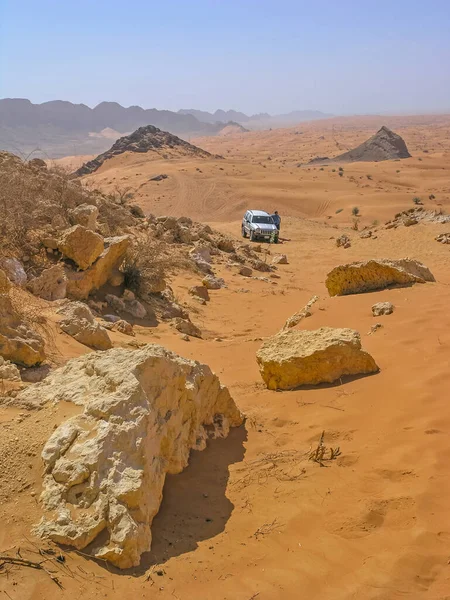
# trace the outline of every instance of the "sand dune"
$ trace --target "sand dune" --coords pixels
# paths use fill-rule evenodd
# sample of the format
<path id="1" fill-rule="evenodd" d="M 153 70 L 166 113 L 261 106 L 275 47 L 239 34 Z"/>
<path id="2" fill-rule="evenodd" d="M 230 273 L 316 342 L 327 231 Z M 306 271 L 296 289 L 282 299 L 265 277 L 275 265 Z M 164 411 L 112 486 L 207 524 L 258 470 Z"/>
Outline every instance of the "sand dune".
<path id="1" fill-rule="evenodd" d="M 231 135 L 218 138 L 199 138 L 192 142 L 212 153 L 222 155 L 225 159 L 160 159 L 156 156 L 125 154 L 111 159 L 85 181 L 109 192 L 126 187 L 133 191 L 137 202 L 153 214 L 186 215 L 202 221 L 226 221 L 239 219 L 248 206 L 292 216 L 327 219 L 334 223 L 351 223 L 351 208 L 360 207 L 362 225 L 390 218 L 397 212 L 411 206 L 414 196 L 420 196 L 428 208 L 450 207 L 450 177 L 447 165 L 450 154 L 450 116 L 430 117 L 376 117 L 326 120 L 302 125 L 296 128 Z M 343 175 L 339 175 L 338 164 L 332 163 L 327 166 L 306 166 L 306 162 L 317 156 L 333 156 L 354 147 L 369 137 L 381 123 L 386 123 L 404 138 L 412 155 L 409 159 L 376 163 L 362 162 L 342 165 Z M 148 180 L 158 173 L 166 173 L 169 178 L 159 183 Z M 436 197 L 431 202 L 427 199 L 432 193 Z"/>

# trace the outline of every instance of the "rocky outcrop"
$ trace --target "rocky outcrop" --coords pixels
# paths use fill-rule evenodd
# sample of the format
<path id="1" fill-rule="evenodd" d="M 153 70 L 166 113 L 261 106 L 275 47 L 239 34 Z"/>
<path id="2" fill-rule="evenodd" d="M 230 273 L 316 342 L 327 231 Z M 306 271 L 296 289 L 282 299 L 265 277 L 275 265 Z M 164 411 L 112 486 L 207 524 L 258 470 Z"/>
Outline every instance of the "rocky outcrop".
<path id="1" fill-rule="evenodd" d="M 241 425 L 242 417 L 228 391 L 206 365 L 184 359 L 156 345 L 149 345 L 136 350 L 113 349 L 105 353 L 92 353 L 73 360 L 51 374 L 41 383 L 21 392 L 18 398 L 23 404 L 41 405 L 47 402 L 73 402 L 83 411 L 60 425 L 45 444 L 42 454 L 45 470 L 41 500 L 45 514 L 35 531 L 42 537 L 83 550 L 98 558 L 105 559 L 121 569 L 138 566 L 142 552 L 150 550 L 152 522 L 160 507 L 166 473 L 177 474 L 187 466 L 191 449 L 204 450 L 208 437 L 226 437 L 230 427 Z"/>
<path id="2" fill-rule="evenodd" d="M 70 211 L 69 212 L 69 216 L 71 220 L 74 225 L 80 225 L 91 231 L 95 231 L 97 224 L 97 219 L 99 212 L 97 206 L 89 204 L 83 204 L 79 205 Z"/>
<path id="3" fill-rule="evenodd" d="M 58 243 L 58 249 L 64 256 L 74 261 L 80 269 L 84 270 L 91 266 L 102 253 L 104 249 L 104 242 L 102 236 L 80 225 L 76 225 L 63 233 Z"/>
<path id="4" fill-rule="evenodd" d="M 40 364 L 45 358 L 44 341 L 40 335 L 29 325 L 24 321 L 14 308 L 11 299 L 7 294 L 3 293 L 0 297 L 0 356 L 14 363 L 29 367 Z"/>
<path id="5" fill-rule="evenodd" d="M 378 368 L 372 356 L 361 349 L 360 336 L 358 332 L 350 329 L 336 329 L 324 327 L 317 330 L 309 331 L 290 330 L 281 332 L 265 341 L 256 355 L 262 378 L 269 389 L 290 389 L 303 385 L 316 385 L 322 383 L 331 383 L 346 375 L 367 374 L 377 372 Z"/>
<path id="6" fill-rule="evenodd" d="M 336 296 L 359 293 L 382 289 L 391 286 L 402 286 L 435 281 L 434 277 L 428 268 L 418 261 L 406 258 L 398 260 L 388 260 L 384 259 L 350 263 L 336 267 L 327 275 L 325 284 L 331 297 Z"/>
<path id="7" fill-rule="evenodd" d="M 450 215 L 446 214 L 441 210 L 426 210 L 421 206 L 416 206 L 395 214 L 394 220 L 390 220 L 385 223 L 385 229 L 397 228 L 401 226 L 410 226 L 419 223 L 441 223 L 443 224 L 450 223 Z"/>
<path id="8" fill-rule="evenodd" d="M 112 348 L 112 343 L 109 337 L 107 330 L 98 323 L 87 305 L 80 302 L 71 302 L 58 310 L 58 314 L 63 315 L 63 320 L 59 323 L 61 330 L 68 334 L 80 343 L 94 349 L 101 350 L 106 350 Z"/>
<path id="9" fill-rule="evenodd" d="M 91 293 L 99 289 L 108 282 L 114 285 L 119 285 L 123 280 L 123 276 L 119 269 L 124 259 L 127 250 L 130 244 L 130 239 L 128 235 L 117 237 L 105 238 L 105 249 L 92 266 L 84 271 L 75 272 L 70 269 L 66 269 L 67 283 L 67 297 L 77 300 L 86 300 Z"/>
<path id="10" fill-rule="evenodd" d="M 386 315 L 392 314 L 394 310 L 394 306 L 392 303 L 388 302 L 381 302 L 374 304 L 372 307 L 372 312 L 373 316 L 377 316 Z"/>
<path id="11" fill-rule="evenodd" d="M 66 298 L 67 286 L 67 279 L 64 267 L 60 263 L 42 271 L 41 275 L 32 279 L 27 286 L 30 291 L 35 295 L 47 300 L 52 301 Z"/>

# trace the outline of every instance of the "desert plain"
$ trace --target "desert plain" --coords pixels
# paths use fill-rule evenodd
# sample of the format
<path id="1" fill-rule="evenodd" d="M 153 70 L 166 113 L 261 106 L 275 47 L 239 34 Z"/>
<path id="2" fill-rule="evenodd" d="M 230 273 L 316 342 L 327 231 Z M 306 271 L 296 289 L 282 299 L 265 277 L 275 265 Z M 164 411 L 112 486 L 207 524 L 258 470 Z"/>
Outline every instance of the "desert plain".
<path id="1" fill-rule="evenodd" d="M 435 116 L 338 118 L 301 124 L 292 128 L 191 139 L 191 143 L 213 154 L 210 158 L 187 157 L 172 149 L 143 153 L 125 153 L 107 160 L 95 173 L 82 177 L 82 186 L 108 194 L 129 194 L 146 215 L 188 217 L 241 242 L 241 219 L 246 209 L 278 210 L 282 218 L 280 245 L 261 244 L 260 257 L 269 263 L 276 254 L 285 254 L 289 262 L 277 265 L 271 276 L 253 271 L 253 277 L 243 277 L 224 260 L 213 264 L 214 274 L 224 279 L 226 287 L 209 291 L 210 299 L 205 305 L 194 300 L 188 289 L 201 283 L 200 274 L 181 269 L 167 275 L 174 294 L 203 335 L 185 340 L 168 322 L 134 323 L 136 344 L 156 343 L 184 357 L 208 364 L 230 392 L 246 421 L 223 439 L 211 440 L 203 452 L 192 451 L 189 466 L 180 474 L 167 476 L 161 507 L 152 524 L 153 548 L 142 556 L 141 566 L 123 571 L 80 552 L 52 545 L 54 553 L 41 569 L 6 564 L 0 573 L 0 589 L 4 598 L 37 600 L 141 598 L 222 600 L 291 599 L 444 600 L 450 598 L 449 436 L 450 432 L 450 245 L 435 241 L 440 234 L 450 232 L 450 224 L 431 219 L 388 227 L 399 212 L 420 207 L 434 215 L 447 214 L 450 207 L 450 116 Z M 50 546 L 31 532 L 41 516 L 42 448 L 56 426 L 77 411 L 69 402 L 28 411 L 11 403 L 0 403 L 0 499 L 1 505 L 0 554 L 38 561 Z M 255 356 L 264 339 L 276 334 L 286 321 L 317 294 L 318 300 L 296 328 L 347 327 L 360 332 L 362 345 L 377 361 L 379 373 L 285 391 L 268 391 L 260 376 Z M 346 296 L 330 297 L 325 286 L 326 275 L 337 265 L 373 259 L 399 259 L 413 258 L 428 266 L 437 281 Z M 379 162 L 307 164 L 316 156 L 332 157 L 364 142 L 384 124 L 405 139 L 411 158 Z M 48 362 L 53 368 L 91 350 L 59 331 L 49 301 L 38 299 L 37 310 L 47 316 L 53 351 Z M 317 462 L 310 459 L 322 436 L 324 445 L 340 451 L 334 459 Z M 387 301 L 396 306 L 393 314 L 373 317 L 371 305 Z M 89 158 L 66 157 L 52 163 L 73 171 Z M 114 330 L 110 334 L 113 347 L 127 347 L 130 338 Z M 349 237 L 350 247 L 338 247 L 335 242 L 342 234 Z M 168 178 L 151 181 L 161 173 Z"/>

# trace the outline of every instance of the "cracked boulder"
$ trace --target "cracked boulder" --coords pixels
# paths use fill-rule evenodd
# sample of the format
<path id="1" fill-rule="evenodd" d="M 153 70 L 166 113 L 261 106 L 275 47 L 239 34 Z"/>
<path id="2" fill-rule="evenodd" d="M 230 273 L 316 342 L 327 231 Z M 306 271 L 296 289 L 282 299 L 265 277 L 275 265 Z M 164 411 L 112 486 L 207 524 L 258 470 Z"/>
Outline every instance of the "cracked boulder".
<path id="1" fill-rule="evenodd" d="M 55 430 L 45 445 L 42 454 L 45 470 L 41 500 L 44 514 L 35 531 L 39 536 L 81 549 L 98 558 L 106 560 L 123 569 L 139 565 L 142 553 L 150 550 L 152 537 L 151 524 L 160 507 L 166 474 L 178 474 L 187 466 L 191 450 L 204 450 L 208 438 L 227 437 L 230 428 L 242 424 L 242 417 L 228 391 L 206 365 L 182 358 L 157 345 L 148 345 L 136 350 L 114 349 L 104 353 L 91 353 L 70 361 L 63 367 L 53 372 L 42 382 L 20 393 L 21 401 L 39 406 L 46 403 L 71 402 L 80 407 L 80 412 L 63 423 Z"/>
<path id="2" fill-rule="evenodd" d="M 43 270 L 39 276 L 31 279 L 27 286 L 30 291 L 35 295 L 47 300 L 52 301 L 66 298 L 67 284 L 67 278 L 64 268 L 61 264 L 57 264 L 47 269 Z"/>
<path id="3" fill-rule="evenodd" d="M 88 306 L 80 302 L 72 302 L 59 309 L 58 313 L 64 317 L 59 324 L 61 329 L 80 343 L 94 349 L 101 350 L 106 350 L 112 347 L 112 343 L 106 329 L 97 322 Z"/>
<path id="4" fill-rule="evenodd" d="M 90 294 L 99 289 L 107 283 L 116 286 L 120 285 L 123 281 L 123 275 L 119 269 L 123 262 L 127 250 L 130 244 L 130 239 L 128 235 L 108 238 L 104 239 L 105 249 L 93 264 L 87 270 L 75 272 L 71 269 L 66 269 L 67 283 L 67 296 L 75 300 L 86 300 Z"/>
<path id="5" fill-rule="evenodd" d="M 104 249 L 104 241 L 102 236 L 81 225 L 77 225 L 65 231 L 62 235 L 58 243 L 58 249 L 64 256 L 72 260 L 81 270 L 85 270 L 93 264 L 102 253 Z"/>
<path id="6" fill-rule="evenodd" d="M 347 375 L 367 374 L 377 372 L 378 368 L 374 360 L 370 354 L 362 350 L 360 336 L 357 330 L 323 327 L 316 330 L 291 330 L 283 331 L 265 341 L 257 353 L 257 360 L 262 378 L 269 389 L 290 389 L 304 385 L 315 385 L 323 383 L 331 383 Z"/>

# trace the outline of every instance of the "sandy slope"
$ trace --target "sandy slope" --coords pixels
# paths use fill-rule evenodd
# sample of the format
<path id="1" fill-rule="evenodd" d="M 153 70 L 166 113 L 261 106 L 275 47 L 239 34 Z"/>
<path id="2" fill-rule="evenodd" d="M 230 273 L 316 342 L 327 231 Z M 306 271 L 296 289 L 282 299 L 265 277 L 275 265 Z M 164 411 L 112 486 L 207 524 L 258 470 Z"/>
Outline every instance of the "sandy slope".
<path id="1" fill-rule="evenodd" d="M 59 589 L 46 573 L 23 568 L 0 576 L 0 587 L 14 599 L 141 598 L 223 600 L 277 599 L 374 600 L 442 600 L 450 598 L 449 433 L 448 391 L 450 387 L 450 247 L 436 243 L 433 238 L 449 226 L 426 225 L 379 231 L 377 239 L 362 239 L 348 228 L 332 226 L 337 219 L 306 221 L 302 217 L 315 197 L 319 203 L 323 184 L 332 190 L 333 203 L 351 184 L 328 171 L 299 171 L 311 195 L 297 205 L 295 192 L 279 192 L 292 212 L 283 222 L 284 244 L 276 248 L 289 256 L 289 265 L 280 265 L 274 283 L 242 278 L 221 267 L 228 288 L 211 292 L 211 302 L 201 307 L 186 292 L 197 279 L 179 275 L 172 283 L 178 297 L 190 306 L 192 320 L 203 329 L 205 339 L 185 342 L 167 326 L 138 330 L 137 340 L 160 343 L 185 356 L 206 362 L 217 372 L 247 416 L 246 426 L 234 431 L 227 440 L 211 443 L 206 451 L 193 454 L 188 470 L 167 480 L 162 508 L 153 525 L 154 543 L 140 570 L 121 574 L 73 553 L 66 553 L 66 566 L 57 568 L 64 589 Z M 364 348 L 371 352 L 381 369 L 379 374 L 329 386 L 278 393 L 264 389 L 254 358 L 262 337 L 271 335 L 315 293 L 321 296 L 310 317 L 299 326 L 310 329 L 322 326 L 352 327 L 360 331 Z M 0 550 L 20 545 L 22 555 L 33 558 L 30 528 L 39 518 L 40 447 L 56 423 L 74 408 L 61 406 L 20 417 L 16 409 L 0 408 L 2 464 Z M 258 197 L 250 181 L 258 182 L 258 190 L 267 189 L 258 179 L 257 167 L 237 161 L 233 164 L 243 175 L 224 177 L 219 168 L 229 168 L 228 161 L 203 164 L 199 175 L 193 163 L 167 163 L 162 166 L 171 177 L 160 185 L 160 194 L 178 181 L 171 197 L 173 212 L 201 214 L 222 230 L 235 234 L 239 227 L 238 189 L 247 189 L 246 201 Z M 339 263 L 374 257 L 405 257 L 419 258 L 432 269 L 438 282 L 405 288 L 330 299 L 323 284 L 328 271 Z M 393 207 L 411 205 L 410 197 L 419 188 L 443 200 L 449 195 L 449 170 L 441 156 L 424 156 L 392 165 L 370 165 L 373 178 L 392 177 L 398 167 L 415 190 L 407 193 L 363 188 L 359 203 L 365 219 L 392 217 Z M 323 430 L 326 445 L 340 446 L 341 456 L 323 468 L 307 459 Z M 140 165 L 119 164 L 98 174 L 96 178 L 158 172 L 160 165 L 143 161 Z M 373 302 L 391 300 L 397 308 L 391 316 L 373 318 L 370 313 Z M 54 341 L 63 356 L 78 354 L 86 349 L 61 335 Z M 263 173 L 272 178 L 274 191 L 290 178 L 272 165 Z M 350 249 L 336 248 L 333 238 L 345 230 L 353 240 Z M 115 333 L 115 343 L 126 345 L 130 339 Z M 374 335 L 367 335 L 375 322 L 384 324 Z M 143 195 L 138 198 L 147 208 L 153 201 Z"/>
<path id="2" fill-rule="evenodd" d="M 412 198 L 419 195 L 429 207 L 450 207 L 450 116 L 428 117 L 331 119 L 307 124 L 294 128 L 196 139 L 191 141 L 212 153 L 222 155 L 225 159 L 179 159 L 165 160 L 153 154 L 139 155 L 126 153 L 107 162 L 94 175 L 84 178 L 85 183 L 112 192 L 118 189 L 130 188 L 139 204 L 153 214 L 186 215 L 202 221 L 228 221 L 241 218 L 244 211 L 250 207 L 272 211 L 276 209 L 283 215 L 328 219 L 335 223 L 350 223 L 352 207 L 360 207 L 363 225 L 390 218 L 393 214 L 412 205 Z M 344 164 L 344 174 L 340 177 L 337 164 L 323 167 L 305 165 L 312 158 L 318 156 L 333 156 L 357 145 L 372 135 L 384 122 L 403 136 L 413 156 L 409 159 L 398 161 Z M 160 182 L 148 181 L 151 177 L 160 173 L 168 174 L 168 178 Z M 437 197 L 432 201 L 427 201 L 430 194 Z"/>

